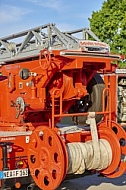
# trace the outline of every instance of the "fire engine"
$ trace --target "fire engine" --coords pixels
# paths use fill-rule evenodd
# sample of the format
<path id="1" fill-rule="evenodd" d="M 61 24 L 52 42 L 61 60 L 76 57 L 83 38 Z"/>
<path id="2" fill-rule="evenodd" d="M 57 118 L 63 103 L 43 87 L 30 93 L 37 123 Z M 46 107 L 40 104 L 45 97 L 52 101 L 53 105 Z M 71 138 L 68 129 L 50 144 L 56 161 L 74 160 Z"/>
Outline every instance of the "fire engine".
<path id="1" fill-rule="evenodd" d="M 0 171 L 1 189 L 20 188 L 22 184 L 34 184 L 44 190 L 55 190 L 67 176 L 84 175 L 86 171 L 95 171 L 109 178 L 115 178 L 123 174 L 126 169 L 125 157 L 126 151 L 126 134 L 124 129 L 120 123 L 125 123 L 126 119 L 125 105 L 123 100 L 126 98 L 124 88 L 126 80 L 116 78 L 118 70 L 115 64 L 123 58 L 119 55 L 115 55 L 110 53 L 109 45 L 101 41 L 90 29 L 86 28 L 66 32 L 62 32 L 52 23 L 44 25 L 5 37 L 0 39 L 0 135 Z M 118 87 L 119 100 L 117 97 L 117 80 L 119 80 L 119 89 Z M 117 108 L 117 102 L 120 104 Z M 120 110 L 118 115 L 118 109 Z"/>

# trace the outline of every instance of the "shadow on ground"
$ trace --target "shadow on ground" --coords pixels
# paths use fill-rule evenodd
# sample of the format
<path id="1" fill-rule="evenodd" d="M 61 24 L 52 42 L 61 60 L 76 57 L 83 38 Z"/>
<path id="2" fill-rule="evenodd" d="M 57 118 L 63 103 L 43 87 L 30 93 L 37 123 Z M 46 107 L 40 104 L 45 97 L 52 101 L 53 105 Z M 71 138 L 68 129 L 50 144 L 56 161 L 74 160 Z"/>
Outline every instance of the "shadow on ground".
<path id="1" fill-rule="evenodd" d="M 59 187 L 55 190 L 126 190 L 126 172 L 125 174 L 118 178 L 110 179 L 111 178 L 102 177 L 98 177 L 98 175 L 97 174 L 89 175 L 84 177 L 73 179 L 63 181 Z M 18 190 L 27 190 L 27 189 L 26 185 L 25 188 L 24 186 Z M 40 190 L 37 186 L 30 190 Z"/>
<path id="2" fill-rule="evenodd" d="M 57 190 L 118 190 L 116 189 L 121 190 L 126 190 L 126 174 L 125 174 L 122 176 L 121 177 L 112 179 L 104 177 L 98 177 L 98 175 L 97 174 L 93 174 L 95 175 L 86 176 L 82 178 L 74 179 L 66 181 L 63 182 Z"/>

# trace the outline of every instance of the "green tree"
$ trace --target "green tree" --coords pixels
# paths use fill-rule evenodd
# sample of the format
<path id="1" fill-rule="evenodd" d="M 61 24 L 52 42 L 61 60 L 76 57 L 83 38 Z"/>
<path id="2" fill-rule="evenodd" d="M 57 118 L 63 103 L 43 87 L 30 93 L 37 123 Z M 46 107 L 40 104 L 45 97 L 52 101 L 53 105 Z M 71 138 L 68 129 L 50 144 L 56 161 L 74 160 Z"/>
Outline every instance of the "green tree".
<path id="1" fill-rule="evenodd" d="M 126 0 L 106 0 L 102 5 L 101 10 L 97 11 L 92 13 L 91 18 L 89 18 L 90 23 L 90 27 L 93 32 L 100 38 L 100 40 L 109 44 L 111 49 L 111 52 L 115 53 L 124 54 L 126 55 Z"/>

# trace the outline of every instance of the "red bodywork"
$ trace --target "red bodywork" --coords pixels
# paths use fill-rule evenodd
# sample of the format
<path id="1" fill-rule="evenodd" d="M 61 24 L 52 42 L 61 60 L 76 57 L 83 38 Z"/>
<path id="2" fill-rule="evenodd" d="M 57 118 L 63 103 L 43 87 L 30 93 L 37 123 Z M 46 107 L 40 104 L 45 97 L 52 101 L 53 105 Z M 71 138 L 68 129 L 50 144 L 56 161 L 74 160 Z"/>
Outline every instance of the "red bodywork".
<path id="1" fill-rule="evenodd" d="M 54 50 L 50 52 L 46 49 L 41 51 L 39 57 L 28 58 L 16 61 L 7 62 L 6 64 L 1 67 L 2 76 L 0 78 L 0 131 L 6 134 L 0 137 L 0 142 L 13 142 L 13 148 L 11 153 L 8 153 L 8 163 L 9 169 L 15 169 L 15 161 L 21 159 L 24 163 L 23 168 L 29 168 L 28 159 L 28 150 L 30 139 L 30 134 L 39 127 L 49 128 L 56 133 L 60 130 L 56 126 L 56 124 L 63 116 L 88 115 L 88 113 L 74 113 L 68 114 L 67 112 L 75 102 L 88 94 L 87 89 L 88 84 L 97 71 L 103 76 L 106 87 L 103 94 L 102 101 L 103 106 L 101 112 L 95 114 L 103 114 L 102 122 L 99 126 L 103 127 L 103 134 L 105 133 L 104 126 L 111 128 L 115 125 L 118 129 L 118 124 L 112 122 L 116 122 L 116 76 L 113 72 L 113 68 L 111 63 L 117 60 L 118 56 L 108 54 L 88 53 L 82 51 Z M 83 133 L 79 132 L 71 134 L 65 134 L 64 137 L 66 141 L 64 142 L 85 142 L 92 138 L 90 132 L 83 131 Z M 115 169 L 119 164 L 113 161 L 109 174 L 113 174 Z M 120 133 L 117 139 L 124 138 L 125 134 L 120 130 Z M 64 171 L 60 179 L 56 184 L 57 185 L 65 176 L 67 171 Z M 106 92 L 108 101 L 107 106 L 105 106 L 105 96 Z M 111 134 L 109 134 L 109 142 L 111 145 Z M 0 170 L 2 170 L 2 159 L 0 162 Z M 0 157 L 2 157 L 2 148 L 0 152 Z M 63 158 L 67 164 L 67 157 Z M 11 132 L 12 134 L 8 136 L 7 132 Z M 112 157 L 116 156 L 114 152 Z M 41 186 L 38 181 L 38 185 Z M 60 141 L 62 141 L 61 137 Z"/>

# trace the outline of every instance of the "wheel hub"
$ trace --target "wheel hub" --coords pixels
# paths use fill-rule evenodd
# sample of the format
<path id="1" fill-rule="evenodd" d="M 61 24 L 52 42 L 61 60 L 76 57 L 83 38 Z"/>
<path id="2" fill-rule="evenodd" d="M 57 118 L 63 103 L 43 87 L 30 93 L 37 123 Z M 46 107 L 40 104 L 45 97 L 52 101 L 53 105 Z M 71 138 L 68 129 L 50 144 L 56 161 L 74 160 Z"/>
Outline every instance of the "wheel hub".
<path id="1" fill-rule="evenodd" d="M 64 143 L 58 135 L 57 135 L 55 131 L 46 126 L 40 126 L 42 127 L 37 127 L 34 131 L 31 136 L 29 145 L 28 150 L 28 162 L 31 175 L 33 179 L 39 188 L 46 190 L 52 189 L 56 189 L 62 181 L 66 175 L 67 169 L 67 165 L 68 161 L 67 160 L 67 156 Z"/>
<path id="2" fill-rule="evenodd" d="M 49 158 L 49 154 L 47 150 L 46 149 L 42 148 L 40 152 L 40 158 L 41 164 L 43 168 L 47 168 L 49 164 L 49 160 L 50 162 Z"/>

